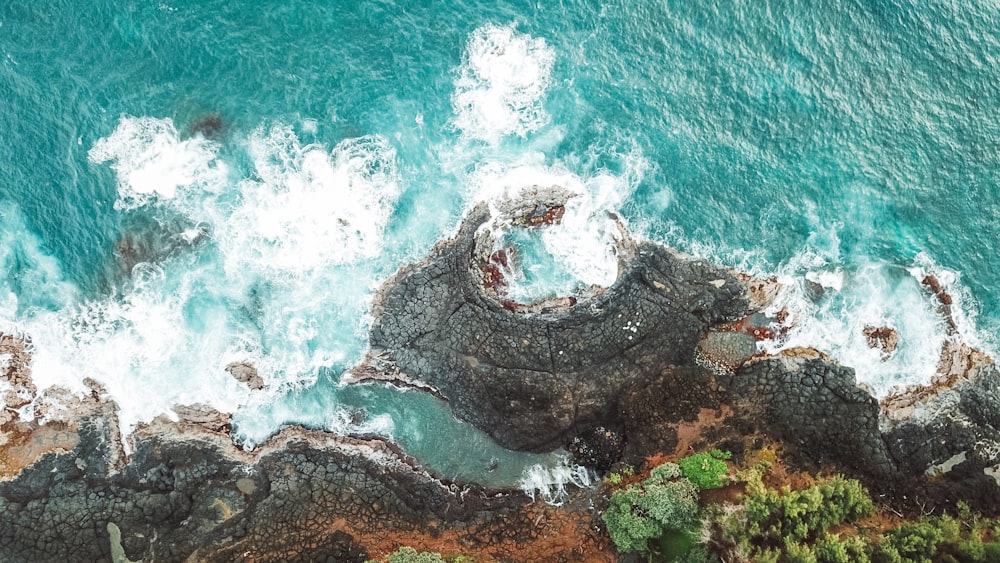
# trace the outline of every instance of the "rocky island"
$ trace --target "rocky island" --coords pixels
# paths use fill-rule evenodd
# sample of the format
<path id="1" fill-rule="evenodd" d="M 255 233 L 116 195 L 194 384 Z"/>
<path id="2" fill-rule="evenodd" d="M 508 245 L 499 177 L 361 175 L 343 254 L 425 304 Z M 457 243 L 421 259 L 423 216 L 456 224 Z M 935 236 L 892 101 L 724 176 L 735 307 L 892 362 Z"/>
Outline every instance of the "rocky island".
<path id="1" fill-rule="evenodd" d="M 783 320 L 763 315 L 778 290 L 775 280 L 759 280 L 651 242 L 633 240 L 623 226 L 618 241 L 619 276 L 613 285 L 545 303 L 516 303 L 504 297 L 491 228 L 498 222 L 513 228 L 540 228 L 559 219 L 565 201 L 553 187 L 496 213 L 482 206 L 470 211 L 454 237 L 438 244 L 426 260 L 402 268 L 381 288 L 374 307 L 368 359 L 343 376 L 345 385 L 393 384 L 430 392 L 447 401 L 456 416 L 478 427 L 506 448 L 542 452 L 566 447 L 578 463 L 604 473 L 682 457 L 684 453 L 719 448 L 748 459 L 761 444 L 780 451 L 788 471 L 840 473 L 863 483 L 880 504 L 900 516 L 954 508 L 958 502 L 990 517 L 1000 513 L 1000 374 L 992 360 L 955 337 L 944 346 L 938 380 L 879 400 L 856 382 L 854 371 L 817 350 L 797 348 L 770 355 L 760 352 L 756 342 L 780 337 Z M 244 452 L 231 442 L 228 416 L 194 404 L 178 409 L 180 420 L 158 419 L 121 439 L 114 404 L 95 381 L 89 397 L 70 397 L 56 389 L 37 391 L 31 379 L 30 335 L 3 335 L 0 345 L 5 390 L 0 459 L 0 557 L 4 561 L 360 561 L 382 558 L 403 545 L 444 553 L 466 554 L 484 561 L 614 561 L 618 557 L 599 517 L 608 500 L 604 486 L 577 490 L 561 508 L 534 501 L 517 490 L 488 490 L 474 484 L 450 482 L 429 473 L 390 442 L 373 436 L 342 436 L 296 427 L 287 427 L 254 452 Z M 892 332 L 873 326 L 870 338 L 888 354 Z M 937 299 L 946 317 L 951 300 L 928 279 L 928 299 Z M 44 424 L 20 422 L 16 412 L 29 407 Z M 254 381 L 250 367 L 237 367 L 247 381 Z"/>

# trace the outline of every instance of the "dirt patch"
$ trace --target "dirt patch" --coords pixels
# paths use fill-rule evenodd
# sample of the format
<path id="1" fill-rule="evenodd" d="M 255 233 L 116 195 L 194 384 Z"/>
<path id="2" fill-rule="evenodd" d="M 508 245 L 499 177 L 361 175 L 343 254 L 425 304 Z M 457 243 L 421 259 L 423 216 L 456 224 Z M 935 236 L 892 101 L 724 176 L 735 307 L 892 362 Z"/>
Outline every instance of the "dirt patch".
<path id="1" fill-rule="evenodd" d="M 707 408 L 700 409 L 697 420 L 690 422 L 681 422 L 675 426 L 677 434 L 677 445 L 673 453 L 674 460 L 699 450 L 703 450 L 707 445 L 704 436 L 707 430 L 722 424 L 725 420 L 733 415 L 733 410 L 729 405 L 723 404 L 718 410 Z"/>
<path id="2" fill-rule="evenodd" d="M 740 504 L 746 493 L 746 483 L 742 482 L 738 482 L 720 488 L 714 489 L 703 490 L 699 492 L 699 503 L 703 506 L 707 504 Z"/>
<path id="3" fill-rule="evenodd" d="M 473 557 L 477 561 L 549 562 L 554 561 L 581 562 L 615 562 L 616 558 L 607 536 L 599 531 L 597 514 L 587 507 L 559 508 L 537 503 L 528 506 L 518 513 L 502 517 L 488 523 L 447 525 L 437 521 L 428 521 L 421 529 L 407 530 L 364 530 L 341 519 L 333 522 L 329 529 L 330 534 L 338 530 L 351 534 L 364 546 L 372 560 L 380 560 L 405 545 L 420 551 L 436 552 L 446 556 L 464 555 Z"/>
<path id="4" fill-rule="evenodd" d="M 0 428 L 7 438 L 7 443 L 0 447 L 0 480 L 9 480 L 15 477 L 25 468 L 32 464 L 46 454 L 52 452 L 69 452 L 79 443 L 79 437 L 74 428 L 63 423 L 51 423 L 42 427 L 32 423 L 11 422 Z"/>

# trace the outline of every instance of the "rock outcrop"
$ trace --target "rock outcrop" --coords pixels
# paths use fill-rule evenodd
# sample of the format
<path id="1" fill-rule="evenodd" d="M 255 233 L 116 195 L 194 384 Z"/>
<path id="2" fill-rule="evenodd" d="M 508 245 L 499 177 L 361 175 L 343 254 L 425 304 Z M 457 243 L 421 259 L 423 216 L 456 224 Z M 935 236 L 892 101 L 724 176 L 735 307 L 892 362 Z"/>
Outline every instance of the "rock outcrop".
<path id="1" fill-rule="evenodd" d="M 538 451 L 566 446 L 579 462 L 605 470 L 621 459 L 637 465 L 653 453 L 686 451 L 688 445 L 731 443 L 741 452 L 746 437 L 765 435 L 801 464 L 860 477 L 884 502 L 946 505 L 961 500 L 988 514 L 1000 512 L 1000 371 L 986 355 L 952 338 L 945 346 L 936 381 L 878 401 L 856 382 L 854 371 L 814 349 L 790 349 L 773 356 L 757 352 L 757 341 L 781 336 L 759 312 L 778 292 L 777 280 L 754 280 L 655 244 L 621 239 L 619 276 L 614 285 L 545 305 L 507 306 L 484 274 L 493 253 L 485 208 L 478 208 L 465 221 L 454 238 L 438 245 L 426 261 L 402 268 L 386 285 L 375 302 L 369 359 L 346 380 L 392 382 L 432 392 L 448 400 L 453 410 L 509 448 Z M 345 437 L 289 426 L 252 454 L 232 444 L 228 416 L 201 404 L 175 407 L 178 423 L 160 418 L 131 434 L 126 457 L 114 406 L 94 381 L 90 398 L 66 398 L 55 388 L 36 396 L 25 340 L 0 335 L 0 376 L 5 407 L 0 430 L 0 561 L 358 561 L 383 556 L 402 545 L 502 561 L 612 561 L 607 538 L 594 533 L 596 518 L 588 491 L 577 492 L 578 507 L 557 509 L 533 503 L 519 493 L 448 482 L 428 474 L 387 441 L 368 437 Z M 553 197 L 544 205 L 510 205 L 526 216 L 507 224 L 533 227 L 559 220 L 561 199 Z M 233 364 L 229 373 L 255 390 L 265 384 L 249 364 Z M 53 420 L 47 425 L 20 421 L 15 411 L 29 407 Z M 72 404 L 72 413 L 45 412 L 48 403 Z M 925 282 L 943 306 L 948 294 Z"/>
<path id="2" fill-rule="evenodd" d="M 541 451 L 565 445 L 581 459 L 605 467 L 616 451 L 633 464 L 650 455 L 674 450 L 681 430 L 713 412 L 720 413 L 715 433 L 736 438 L 759 431 L 779 441 L 797 460 L 862 477 L 876 493 L 931 497 L 943 503 L 963 498 L 990 512 L 997 509 L 978 501 L 1000 493 L 995 475 L 1000 475 L 997 370 L 983 353 L 956 343 L 942 353 L 942 376 L 929 390 L 913 389 L 882 404 L 857 382 L 853 370 L 812 349 L 792 349 L 771 357 L 757 353 L 756 340 L 778 338 L 783 328 L 771 329 L 760 313 L 781 290 L 776 280 L 761 280 L 724 270 L 653 243 L 636 243 L 624 237 L 619 250 L 619 277 L 612 286 L 553 310 L 506 306 L 481 275 L 490 254 L 487 211 L 479 208 L 468 217 L 455 238 L 438 245 L 427 260 L 404 268 L 387 283 L 374 309 L 375 320 L 371 333 L 373 358 L 356 379 L 397 379 L 435 392 L 449 401 L 456 415 L 478 426 L 508 448 Z M 869 336 L 887 356 L 897 343 L 893 329 L 873 327 Z M 989 487 L 989 491 L 974 499 L 954 492 Z M 943 304 L 949 299 L 936 290 L 932 296 Z"/>
<path id="3" fill-rule="evenodd" d="M 694 365 L 696 344 L 709 326 L 741 317 L 747 312 L 746 288 L 730 272 L 651 243 L 641 243 L 623 252 L 618 280 L 598 296 L 579 299 L 562 313 L 523 314 L 506 308 L 483 290 L 476 233 L 489 217 L 482 207 L 466 220 L 456 238 L 439 245 L 428 260 L 403 269 L 387 286 L 376 305 L 371 338 L 372 352 L 386 359 L 411 379 L 419 380 L 448 399 L 456 415 L 487 431 L 498 443 L 512 449 L 548 451 L 564 444 L 576 435 L 615 416 L 617 399 L 629 388 L 659 377 L 667 368 Z"/>
<path id="4" fill-rule="evenodd" d="M 179 425 L 162 419 L 139 429 L 133 437 L 135 450 L 126 461 L 113 456 L 117 429 L 109 426 L 107 417 L 96 412 L 85 416 L 77 427 L 78 445 L 67 452 L 45 456 L 11 480 L 0 483 L 0 560 L 7 562 L 63 561 L 102 561 L 213 562 L 362 561 L 383 556 L 404 544 L 440 551 L 478 554 L 486 560 L 608 560 L 606 540 L 592 536 L 593 514 L 586 510 L 575 512 L 530 504 L 522 494 L 488 491 L 476 486 L 442 482 L 417 469 L 390 444 L 378 439 L 357 439 L 288 427 L 254 454 L 239 451 L 227 436 L 189 423 Z M 583 557 L 586 552 L 596 553 L 597 559 Z"/>

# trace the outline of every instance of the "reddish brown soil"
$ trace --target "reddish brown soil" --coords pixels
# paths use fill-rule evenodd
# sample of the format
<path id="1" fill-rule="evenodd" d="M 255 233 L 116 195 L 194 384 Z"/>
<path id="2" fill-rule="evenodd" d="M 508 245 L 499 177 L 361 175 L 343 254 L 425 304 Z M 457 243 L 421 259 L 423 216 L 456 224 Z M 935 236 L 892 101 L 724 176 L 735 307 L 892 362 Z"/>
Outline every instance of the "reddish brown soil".
<path id="1" fill-rule="evenodd" d="M 10 422 L 0 427 L 0 432 L 7 438 L 7 442 L 0 447 L 0 481 L 12 479 L 24 469 L 47 453 L 59 451 L 68 452 L 77 445 L 79 438 L 74 428 L 55 422 L 42 426 L 31 423 Z"/>
<path id="2" fill-rule="evenodd" d="M 341 530 L 354 536 L 368 551 L 370 558 L 378 560 L 404 546 L 409 546 L 419 551 L 437 552 L 445 556 L 465 555 L 473 557 L 476 561 L 545 562 L 616 562 L 609 538 L 595 528 L 597 521 L 596 513 L 585 507 L 566 509 L 536 503 L 525 508 L 523 513 L 490 525 L 493 529 L 478 526 L 464 527 L 444 527 L 439 521 L 428 521 L 421 530 L 367 532 L 358 529 L 342 519 L 333 521 L 328 532 Z M 519 538 L 510 537 L 516 526 Z M 524 530 L 524 523 L 528 524 L 529 530 Z"/>

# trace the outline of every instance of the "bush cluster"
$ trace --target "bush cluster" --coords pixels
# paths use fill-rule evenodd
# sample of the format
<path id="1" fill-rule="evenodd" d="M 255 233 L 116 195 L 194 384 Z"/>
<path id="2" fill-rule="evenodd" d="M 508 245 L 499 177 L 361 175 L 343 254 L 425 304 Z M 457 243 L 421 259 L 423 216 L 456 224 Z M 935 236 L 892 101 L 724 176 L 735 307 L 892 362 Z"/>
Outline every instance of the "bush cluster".
<path id="1" fill-rule="evenodd" d="M 1000 542 L 995 541 L 988 543 L 983 543 L 984 525 L 978 517 L 971 517 L 968 507 L 960 504 L 958 518 L 946 514 L 938 517 L 924 519 L 914 522 L 907 522 L 898 528 L 887 532 L 873 548 L 870 560 L 874 563 L 891 563 L 914 562 L 975 563 L 1000 561 Z"/>
<path id="2" fill-rule="evenodd" d="M 691 481 L 681 476 L 680 466 L 669 463 L 655 468 L 648 479 L 615 492 L 611 495 L 609 507 L 602 516 L 610 536 L 620 551 L 648 554 L 653 550 L 649 542 L 662 537 L 666 530 L 689 532 L 698 522 L 698 505 L 697 488 Z"/>
<path id="3" fill-rule="evenodd" d="M 692 481 L 701 489 L 712 489 L 722 487 L 726 482 L 725 477 L 729 471 L 728 467 L 724 460 L 729 459 L 731 454 L 716 449 L 708 453 L 698 453 L 685 457 L 678 462 L 684 476 Z"/>

